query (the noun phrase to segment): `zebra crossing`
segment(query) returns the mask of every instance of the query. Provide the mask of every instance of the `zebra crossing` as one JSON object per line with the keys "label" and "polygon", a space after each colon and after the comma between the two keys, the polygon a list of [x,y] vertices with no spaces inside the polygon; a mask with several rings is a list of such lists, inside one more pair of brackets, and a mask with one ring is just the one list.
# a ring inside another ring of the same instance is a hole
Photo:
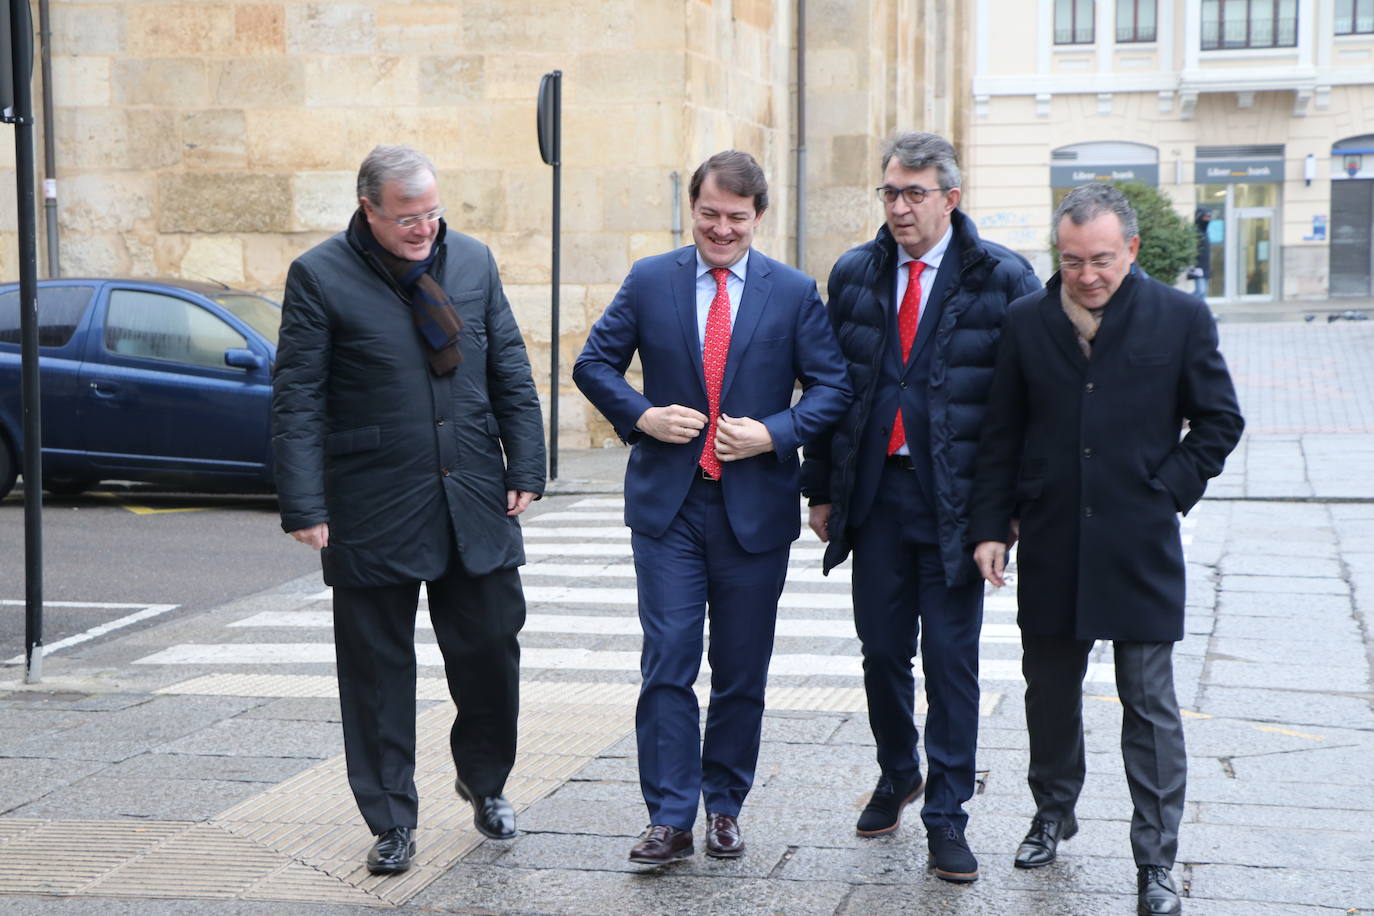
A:
{"label": "zebra crossing", "polygon": [[[639,669],[639,627],[636,608],[635,571],[620,497],[571,498],[525,520],[523,527],[529,564],[521,570],[529,612],[522,637],[522,670],[526,680],[549,676],[595,681],[632,682]],[[848,564],[821,575],[823,546],[804,525],[802,537],[792,548],[787,584],[781,599],[770,682],[791,687],[862,688],[861,656],[852,621]],[[176,644],[135,660],[135,664],[197,667],[203,669],[245,668],[257,671],[333,664],[331,594],[328,588],[282,596],[281,606],[248,614],[225,624],[221,642]],[[987,593],[980,645],[980,675],[990,689],[1004,689],[1021,680],[1014,590],[1010,587]],[[417,660],[423,676],[436,676],[443,662],[425,612],[417,618]],[[1109,651],[1097,648],[1085,679],[1090,683],[1112,683],[1114,678]],[[706,683],[708,668],[704,659],[700,685]]]}

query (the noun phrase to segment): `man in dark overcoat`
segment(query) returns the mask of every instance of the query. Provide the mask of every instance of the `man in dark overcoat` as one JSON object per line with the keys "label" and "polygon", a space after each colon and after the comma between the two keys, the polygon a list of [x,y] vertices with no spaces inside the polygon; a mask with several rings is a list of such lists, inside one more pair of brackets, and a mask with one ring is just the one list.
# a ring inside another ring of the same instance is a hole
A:
{"label": "man in dark overcoat", "polygon": [[1131,833],[1141,913],[1178,913],[1180,904],[1170,877],[1184,801],[1186,759],[1182,724],[1173,686],[1172,648],[1184,635],[1185,571],[1178,516],[1191,510],[1239,440],[1244,425],[1211,314],[1199,299],[1145,276],[1134,264],[1140,241],[1135,214],[1119,190],[1092,183],[1071,191],[1056,211],[1053,226],[1061,267],[1042,292],[1019,299],[1008,309],[979,453],[969,531],[979,569],[992,584],[1001,586],[1007,549],[1019,533],[1018,596],[1030,750],[1029,780],[1037,814],[1014,862],[1020,868],[1040,867],[1055,859],[1058,843],[1077,831],[1074,809],[1085,775],[1081,686],[1094,640],[1112,639],[1118,692],[1123,707],[1122,754],[1134,807]]}
{"label": "man in dark overcoat", "polygon": [[[983,590],[964,537],[973,462],[1005,309],[1010,301],[1041,286],[1024,257],[983,239],[959,208],[961,174],[952,144],[935,134],[912,132],[896,136],[882,152],[883,184],[877,189],[887,220],[875,239],[844,253],[829,275],[829,310],[855,390],[854,401],[833,432],[807,448],[802,483],[810,504],[810,527],[828,545],[823,562],[826,573],[853,551],[852,591],[856,630],[862,644],[865,689],[880,776],[855,828],[860,836],[879,836],[897,830],[904,807],[925,791],[922,816],[937,877],[966,883],[977,879],[978,864],[963,837],[968,817],[962,806],[974,793],[979,698],[978,659]],[[921,778],[912,663],[919,644],[929,711],[925,721],[926,779]]]}
{"label": "man in dark overcoat", "polygon": [[424,155],[403,146],[374,148],[358,170],[358,207],[347,229],[297,258],[288,271],[274,387],[273,414],[276,476],[283,530],[321,551],[325,582],[332,586],[339,689],[349,783],[367,825],[378,838],[368,855],[367,866],[376,873],[405,871],[414,855],[418,805],[415,783],[416,660],[414,634],[419,585],[426,582],[430,615],[458,715],[450,733],[459,793],[473,805],[476,828],[489,837],[515,836],[515,814],[502,792],[515,758],[520,630],[526,614],[518,568],[526,561],[517,516],[544,490],[545,470],[542,417],[527,354],[488,247],[445,226],[434,167]]}

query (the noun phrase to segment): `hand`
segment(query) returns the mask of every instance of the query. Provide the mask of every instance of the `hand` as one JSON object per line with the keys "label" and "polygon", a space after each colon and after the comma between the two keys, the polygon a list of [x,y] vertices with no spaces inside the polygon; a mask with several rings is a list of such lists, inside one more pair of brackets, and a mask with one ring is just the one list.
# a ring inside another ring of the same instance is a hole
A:
{"label": "hand", "polygon": [[636,428],[655,439],[672,444],[684,444],[697,437],[708,424],[707,416],[691,408],[675,404],[663,407],[653,407],[646,410],[636,423]]}
{"label": "hand", "polygon": [[1005,584],[1003,576],[1007,554],[1007,543],[993,541],[985,541],[979,543],[975,548],[973,556],[980,573],[984,579],[996,587],[1001,587]]}
{"label": "hand", "polygon": [[825,543],[829,541],[828,525],[832,507],[829,503],[820,505],[814,505],[809,508],[809,526],[821,542]]}
{"label": "hand", "polygon": [[517,516],[526,510],[534,498],[535,494],[528,491],[508,490],[506,494],[507,498],[507,517]]}
{"label": "hand", "polygon": [[288,533],[296,540],[318,550],[328,546],[329,536],[329,530],[327,522],[315,525]]}
{"label": "hand", "polygon": [[760,422],[751,418],[733,418],[722,413],[718,422],[716,440],[716,455],[723,462],[739,460],[774,450],[773,440],[766,426]]}
{"label": "hand", "polygon": [[1007,544],[1008,553],[1019,539],[1019,519],[1013,518],[1010,522],[1010,539]]}

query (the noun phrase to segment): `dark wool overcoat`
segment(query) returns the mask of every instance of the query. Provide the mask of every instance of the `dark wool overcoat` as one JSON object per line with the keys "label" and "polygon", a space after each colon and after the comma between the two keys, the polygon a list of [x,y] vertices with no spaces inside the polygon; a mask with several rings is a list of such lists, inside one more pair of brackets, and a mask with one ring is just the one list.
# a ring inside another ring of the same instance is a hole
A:
{"label": "dark wool overcoat", "polygon": [[488,247],[470,237],[445,229],[432,271],[461,317],[459,368],[448,376],[434,377],[409,305],[358,240],[342,232],[297,258],[288,271],[273,396],[273,439],[282,527],[289,532],[327,521],[330,544],[321,552],[325,581],[332,585],[363,587],[438,579],[448,566],[454,543],[467,574],[480,575],[525,563],[518,520],[505,514],[507,489],[542,493],[545,483],[545,453],[541,412],[525,348]]}
{"label": "dark wool overcoat", "polygon": [[[932,463],[937,531],[946,581],[953,586],[976,575],[966,543],[967,505],[974,469],[973,461],[992,377],[999,334],[1008,303],[1041,287],[1026,259],[1008,249],[980,238],[973,223],[957,208],[952,213],[953,234],[949,245],[959,260],[960,274],[944,287],[943,301],[926,307],[941,309],[926,382],[930,437],[927,444]],[[831,434],[806,447],[802,473],[803,491],[812,505],[830,504],[829,541],[822,564],[826,571],[844,560],[851,548],[849,529],[858,476],[860,449],[868,423],[891,421],[871,416],[879,370],[894,322],[890,320],[897,255],[895,240],[885,225],[873,240],[848,251],[834,265],[828,283],[828,311],[847,363],[855,398]]]}
{"label": "dark wool overcoat", "polygon": [[1241,437],[1243,422],[1210,311],[1202,301],[1132,270],[1109,302],[1087,358],[1061,305],[1059,276],[1052,278],[1044,291],[1018,300],[1009,306],[979,452],[969,531],[970,543],[1007,540],[1011,519],[1019,518],[1018,597],[1020,629],[1031,635],[1152,642],[1177,641],[1184,635],[1185,573],[1178,514],[1192,509]]}

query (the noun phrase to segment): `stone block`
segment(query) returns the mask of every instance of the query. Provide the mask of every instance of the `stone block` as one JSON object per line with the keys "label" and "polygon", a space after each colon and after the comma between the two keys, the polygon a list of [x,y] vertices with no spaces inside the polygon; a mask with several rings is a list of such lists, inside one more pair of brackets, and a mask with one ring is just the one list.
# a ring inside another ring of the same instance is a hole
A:
{"label": "stone block", "polygon": [[313,233],[277,234],[246,234],[241,237],[244,250],[244,283],[255,290],[271,290],[273,299],[280,301],[287,271],[291,262],[302,253],[331,236],[333,232],[317,232]]}
{"label": "stone block", "polygon": [[413,55],[431,53],[442,48],[457,49],[463,47],[462,14],[463,3],[422,3],[400,4],[378,4],[375,16],[376,46],[379,53]]}
{"label": "stone block", "polygon": [[[608,171],[602,178],[600,201],[602,209],[602,227],[609,231],[670,231],[672,215],[672,185],[667,171],[661,168],[622,168]],[[683,212],[684,223],[688,222],[689,214]]]}
{"label": "stone block", "polygon": [[361,118],[357,112],[345,108],[280,110],[248,108],[245,112],[245,128],[250,168],[257,170],[301,171],[306,170],[355,170],[368,150],[374,145],[403,135],[401,119],[389,111],[375,112],[373,117]]}
{"label": "stone block", "polygon": [[[581,92],[601,103],[644,101],[652,102],[679,94],[685,77],[686,62],[682,54],[670,54],[657,50],[627,50],[613,54],[599,53],[582,53],[568,70],[567,81],[577,83]],[[708,65],[714,72],[716,85],[723,84],[718,67]],[[698,55],[686,55],[698,63],[705,60]]]}
{"label": "stone block", "polygon": [[419,103],[427,106],[448,105],[468,102],[473,103],[481,101],[485,84],[484,75],[484,56],[476,54],[429,56],[419,58]]}
{"label": "stone block", "polygon": [[284,53],[286,49],[285,9],[281,3],[240,5],[234,7],[234,39],[233,50],[247,57],[258,57]]}
{"label": "stone block", "polygon": [[[491,239],[486,240],[491,246],[505,284],[547,284],[551,281],[550,247],[548,236],[531,230],[494,234]],[[566,265],[563,271],[566,277]]]}
{"label": "stone block", "polygon": [[327,1],[288,5],[286,23],[286,44],[288,52],[294,54],[354,54],[367,53],[376,49],[377,39],[376,5],[372,3],[354,3]]}
{"label": "stone block", "polygon": [[206,109],[183,113],[181,117],[181,140],[184,149],[183,159],[188,168],[229,169],[247,167],[247,158],[244,137],[244,115],[242,109]]}
{"label": "stone block", "polygon": [[[483,58],[484,97],[491,100],[521,101],[529,106],[543,75],[555,69],[566,69],[568,65],[567,55],[555,52],[517,54],[486,54]],[[580,103],[582,89],[575,80],[564,79],[563,100],[565,109]]]}
{"label": "stone block", "polygon": [[414,57],[393,56],[323,55],[307,59],[305,67],[305,105],[313,107],[341,107],[356,106],[372,108],[398,108],[415,104],[418,93],[418,63]]}
{"label": "stone block", "polygon": [[[150,173],[82,173],[58,181],[59,226],[65,232],[88,235],[130,230],[140,221],[149,219],[154,212],[155,186]],[[1,204],[0,212],[6,212]]]}
{"label": "stone block", "polygon": [[504,228],[506,213],[506,201],[502,191],[502,173],[496,170],[457,170],[440,172],[438,181],[443,204],[449,208],[445,219],[451,227],[467,234],[479,235]]}
{"label": "stone block", "polygon": [[110,58],[97,56],[87,57],[56,57],[52,58],[53,90],[54,105],[67,107],[86,106],[108,106],[111,101],[111,83]]}
{"label": "stone block", "polygon": [[[507,226],[532,220],[546,225],[551,218],[552,184],[551,168],[540,163],[529,166],[502,170],[505,185],[503,199],[505,215],[501,225]],[[602,170],[564,165],[562,172],[561,196],[562,200],[561,230],[565,233],[595,231],[602,229],[602,196],[600,182]]]}
{"label": "stone block", "polygon": [[[551,327],[551,290],[548,284],[518,284],[504,287],[518,324],[528,344],[547,347],[550,341]],[[585,312],[583,305],[586,295],[586,287],[573,284],[561,284],[559,309],[560,325],[560,336],[567,335],[582,338],[586,334]]]}
{"label": "stone block", "polygon": [[220,4],[186,4],[136,3],[125,5],[127,24],[127,50],[136,56],[153,57],[168,57],[189,55],[218,55],[233,46],[237,34],[233,7]]}
{"label": "stone block", "polygon": [[244,279],[242,241],[236,237],[222,235],[192,239],[184,256],[178,266],[177,275],[188,279],[209,280],[235,286],[241,285]]}
{"label": "stone block", "polygon": [[234,232],[266,232],[287,230],[290,214],[290,180],[286,175],[227,173],[162,174],[159,178],[159,197],[161,204],[158,227],[161,232],[211,233]]}
{"label": "stone block", "polygon": [[206,105],[208,98],[208,86],[206,62],[201,58],[181,57],[116,60],[111,77],[111,86],[114,103],[122,105],[147,105],[192,108]]}
{"label": "stone block", "polygon": [[727,82],[721,78],[722,63],[717,59],[692,50],[685,55],[684,90],[684,100],[687,104],[713,108],[723,108],[726,103]]}
{"label": "stone block", "polygon": [[112,55],[122,52],[125,46],[126,26],[125,11],[129,8],[122,4],[74,4],[58,3],[50,6],[50,24],[52,32],[52,52],[55,64],[58,57]]}
{"label": "stone block", "polygon": [[69,276],[117,276],[126,272],[126,260],[124,256],[124,245],[118,235],[103,234],[99,235],[75,235],[63,237],[61,253],[63,273]]}
{"label": "stone block", "polygon": [[607,233],[587,233],[567,237],[563,240],[561,265],[563,278],[572,283],[604,283],[618,281],[624,277],[629,267],[627,245],[623,235]]}
{"label": "stone block", "polygon": [[305,86],[305,59],[297,57],[251,57],[247,58],[210,62],[207,79],[213,104],[223,106],[240,106],[247,109],[296,107],[304,104]]}
{"label": "stone block", "polygon": [[633,17],[633,46],[642,49],[656,49],[681,54],[686,44],[687,30],[687,19],[686,8],[700,5],[666,2],[638,4]]}
{"label": "stone block", "polygon": [[310,230],[335,232],[345,227],[358,206],[356,191],[356,173],[340,171],[303,172],[291,176],[292,219],[291,229],[295,231]]}
{"label": "stone block", "polygon": [[156,277],[166,273],[158,269],[155,247],[146,235],[126,232],[122,236],[127,254],[128,274],[133,277]]}
{"label": "stone block", "polygon": [[767,32],[773,28],[775,23],[775,3],[771,0],[735,0],[732,6],[732,13],[736,22]]}

